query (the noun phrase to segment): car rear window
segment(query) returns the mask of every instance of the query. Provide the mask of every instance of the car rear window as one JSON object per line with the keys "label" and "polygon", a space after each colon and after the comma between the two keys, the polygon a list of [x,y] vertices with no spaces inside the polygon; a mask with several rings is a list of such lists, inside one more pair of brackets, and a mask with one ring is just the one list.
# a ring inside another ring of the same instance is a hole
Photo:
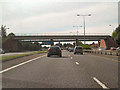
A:
{"label": "car rear window", "polygon": [[58,47],[50,47],[50,49],[61,49]]}
{"label": "car rear window", "polygon": [[76,47],[76,49],[82,49],[82,47]]}

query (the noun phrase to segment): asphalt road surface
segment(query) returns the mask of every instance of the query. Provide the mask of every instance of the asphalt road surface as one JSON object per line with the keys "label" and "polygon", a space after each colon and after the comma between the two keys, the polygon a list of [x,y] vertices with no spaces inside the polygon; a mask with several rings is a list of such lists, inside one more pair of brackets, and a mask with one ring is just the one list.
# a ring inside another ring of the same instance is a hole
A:
{"label": "asphalt road surface", "polygon": [[30,60],[29,61],[25,63],[19,64],[16,66],[8,68],[0,72],[1,74],[2,72],[2,84],[3,88],[105,88],[103,89],[112,88],[117,88],[118,86],[118,61],[111,58],[104,57],[86,54],[82,55],[74,55],[74,54],[67,51],[63,51],[63,57],[51,56],[53,57],[47,57],[47,55],[41,56],[37,58]]}

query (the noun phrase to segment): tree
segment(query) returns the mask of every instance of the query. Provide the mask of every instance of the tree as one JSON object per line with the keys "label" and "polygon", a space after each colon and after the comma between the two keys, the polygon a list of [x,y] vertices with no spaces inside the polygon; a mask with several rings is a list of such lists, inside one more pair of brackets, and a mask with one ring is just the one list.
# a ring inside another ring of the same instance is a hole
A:
{"label": "tree", "polygon": [[83,45],[83,44],[80,40],[78,43],[79,46]]}
{"label": "tree", "polygon": [[8,34],[8,37],[14,37],[15,35],[15,34],[11,32],[11,33]]}
{"label": "tree", "polygon": [[112,34],[112,36],[119,46],[120,46],[120,24]]}
{"label": "tree", "polygon": [[65,47],[67,47],[67,44],[65,43],[62,45]]}
{"label": "tree", "polygon": [[92,42],[92,46],[93,45],[96,43]]}
{"label": "tree", "polygon": [[7,29],[5,25],[3,26],[2,24],[0,33],[3,39],[4,38],[6,37],[6,29]]}

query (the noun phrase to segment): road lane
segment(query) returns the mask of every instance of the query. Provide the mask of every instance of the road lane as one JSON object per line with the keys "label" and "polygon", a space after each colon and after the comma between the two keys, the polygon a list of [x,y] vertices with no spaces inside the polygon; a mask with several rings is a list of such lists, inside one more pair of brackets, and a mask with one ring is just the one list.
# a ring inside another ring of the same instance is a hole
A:
{"label": "road lane", "polygon": [[[63,51],[63,57],[60,58],[56,56],[48,57],[46,57],[46,56],[34,61],[24,65],[16,68],[7,72],[3,73],[3,88],[8,88],[6,87],[12,88],[10,87],[17,88],[31,88],[29,87],[36,88],[102,88],[98,83],[97,84],[93,78],[95,77],[99,80],[106,86],[110,88],[115,88],[117,87],[118,79],[118,75],[117,71],[118,69],[117,62],[115,62],[98,57],[94,57],[91,55],[86,55],[88,54],[82,55],[75,55],[72,53],[65,51]],[[79,63],[80,64],[75,64],[75,62]],[[71,58],[72,56],[72,60]]]}
{"label": "road lane", "polygon": [[2,63],[2,70],[4,70],[11,67],[19,64],[27,61],[31,59],[37,58],[37,57],[45,55],[47,53],[39,53],[41,54],[36,54],[28,56],[18,58],[6,61]]}
{"label": "road lane", "polygon": [[76,60],[74,61],[79,63],[79,67],[84,69],[90,76],[96,77],[102,81],[108,86],[111,88],[117,88],[118,86],[118,62],[115,62],[118,60],[112,60],[112,57],[111,59],[108,57],[109,58],[105,57],[105,58],[101,56],[102,57],[98,56],[100,57],[94,55],[94,56],[89,54],[79,55],[74,55],[72,52],[71,55],[73,58],[73,60]]}
{"label": "road lane", "polygon": [[16,68],[7,72],[3,73],[3,88],[8,88],[6,87],[12,88],[10,87],[19,88],[26,88],[30,87],[35,88],[102,88],[93,80],[92,80],[91,76],[88,75],[84,70],[84,69],[78,67],[73,60],[69,57],[69,53],[65,51],[63,53],[63,57],[60,58],[56,56],[49,57],[42,57],[42,58],[29,63],[22,66]]}

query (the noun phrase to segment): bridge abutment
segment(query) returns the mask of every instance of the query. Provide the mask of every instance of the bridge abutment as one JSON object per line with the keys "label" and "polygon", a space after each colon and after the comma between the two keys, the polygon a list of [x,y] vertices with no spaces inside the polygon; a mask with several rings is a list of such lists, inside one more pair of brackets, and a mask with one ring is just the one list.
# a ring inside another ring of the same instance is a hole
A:
{"label": "bridge abutment", "polygon": [[101,39],[100,43],[100,47],[104,47],[106,49],[110,49],[110,47],[118,47],[117,43],[111,38],[113,37],[109,37],[105,39]]}

